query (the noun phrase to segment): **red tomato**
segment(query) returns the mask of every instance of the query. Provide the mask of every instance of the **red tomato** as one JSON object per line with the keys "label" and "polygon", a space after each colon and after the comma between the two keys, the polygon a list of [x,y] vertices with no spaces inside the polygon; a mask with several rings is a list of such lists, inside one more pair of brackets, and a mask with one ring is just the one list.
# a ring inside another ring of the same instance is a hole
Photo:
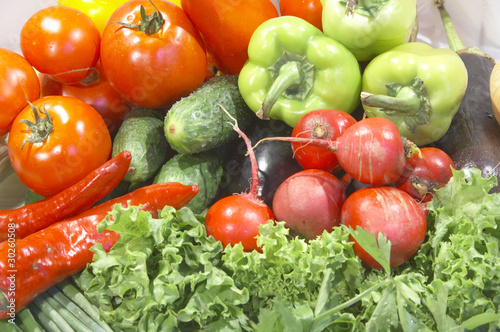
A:
{"label": "red tomato", "polygon": [[433,197],[433,193],[438,189],[445,186],[452,176],[452,168],[456,169],[454,162],[446,152],[434,147],[424,147],[420,149],[420,154],[414,151],[411,156],[407,158],[405,171],[401,177],[397,180],[395,185],[400,189],[405,191],[414,198],[422,202],[429,202]]}
{"label": "red tomato", "polygon": [[275,194],[273,200],[272,210],[277,220],[285,221],[287,226],[292,232],[301,236],[307,239],[313,239],[320,235],[325,231],[330,232],[334,226],[338,226],[340,222],[340,214],[341,208],[346,198],[345,188],[347,184],[332,174],[326,171],[317,169],[307,169],[296,173],[289,177],[280,185]]}
{"label": "red tomato", "polygon": [[[377,237],[380,231],[391,243],[391,251],[390,264],[391,268],[401,265],[412,257],[418,250],[426,237],[427,224],[424,210],[408,193],[393,187],[367,187],[356,191],[349,196],[344,203],[341,210],[341,223],[355,230],[358,226]],[[381,265],[359,245],[355,242],[353,248],[355,252],[366,265],[372,268],[382,269]]]}
{"label": "red tomato", "polygon": [[222,198],[210,207],[206,215],[205,224],[208,235],[213,237],[222,243],[224,247],[230,244],[234,246],[240,242],[245,251],[262,250],[257,244],[256,238],[259,234],[259,226],[274,218],[272,211],[266,204],[259,200],[246,195],[233,195]]}
{"label": "red tomato", "polygon": [[[203,42],[198,32],[181,8],[170,1],[164,0],[154,0],[155,8],[148,0],[131,0],[118,8],[111,16],[102,36],[101,49],[101,62],[105,75],[112,86],[126,99],[133,104],[147,108],[164,108],[198,88],[204,81],[207,68],[207,60]],[[139,27],[126,27],[117,22],[135,25],[143,23],[141,16],[141,6],[149,16],[159,12],[164,21],[158,30],[154,29],[147,33],[141,31]]]}
{"label": "red tomato", "polygon": [[233,0],[181,0],[182,7],[192,21],[204,37],[207,47],[213,53],[218,69],[225,74],[238,74],[248,58],[247,49],[250,38],[257,27],[262,23],[267,20],[278,16],[278,11],[272,2],[268,0],[235,1]]}
{"label": "red tomato", "polygon": [[[331,109],[321,109],[312,111],[307,113],[299,119],[292,132],[292,137],[300,137],[316,139],[321,139],[334,141],[344,133],[346,129],[357,121],[349,113]],[[321,169],[333,173],[340,170],[340,166],[335,152],[327,148],[311,144],[294,142],[291,147],[294,153],[294,157],[301,166],[305,169]]]}
{"label": "red tomato", "polygon": [[41,87],[41,96],[57,95],[68,96],[78,98],[96,109],[103,118],[107,125],[111,135],[115,135],[125,116],[131,108],[123,98],[114,90],[106,79],[103,73],[102,68],[98,62],[95,69],[89,77],[82,82],[75,84],[65,84],[57,82],[45,75],[40,75]]}
{"label": "red tomato", "polygon": [[40,88],[36,74],[33,68],[24,57],[14,52],[4,48],[0,48],[0,136],[5,135],[9,130],[12,122],[19,112],[27,105],[28,101],[33,101],[39,98]]}
{"label": "red tomato", "polygon": [[22,52],[26,59],[40,72],[51,76],[54,80],[65,83],[76,83],[81,81],[89,75],[99,59],[100,35],[92,20],[79,10],[63,6],[52,6],[40,10],[27,20],[21,31],[20,44]]}
{"label": "red tomato", "polygon": [[280,0],[279,3],[280,11],[282,16],[288,15],[291,16],[295,16],[303,19],[315,26],[322,31],[322,12],[323,8],[320,0]]}
{"label": "red tomato", "polygon": [[[75,97],[53,96],[38,99],[32,103],[37,112],[29,105],[20,112],[12,124],[8,140],[8,150],[12,167],[23,184],[34,192],[45,197],[51,196],[76,183],[90,172],[108,160],[111,152],[111,137],[104,121],[99,113],[89,105]],[[39,124],[35,126],[28,126],[25,121]]]}

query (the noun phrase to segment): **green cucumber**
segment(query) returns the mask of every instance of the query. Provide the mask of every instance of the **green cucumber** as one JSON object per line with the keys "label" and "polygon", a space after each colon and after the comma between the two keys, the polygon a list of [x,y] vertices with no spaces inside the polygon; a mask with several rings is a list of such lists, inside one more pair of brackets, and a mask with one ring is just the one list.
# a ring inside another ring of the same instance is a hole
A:
{"label": "green cucumber", "polygon": [[164,127],[165,135],[170,146],[179,153],[190,154],[207,151],[220,146],[236,138],[237,134],[231,125],[235,122],[225,113],[222,107],[233,117],[238,121],[238,126],[243,130],[256,119],[255,115],[247,106],[238,89],[238,79],[236,75],[215,76],[189,95],[176,102],[166,114]]}
{"label": "green cucumber", "polygon": [[131,152],[132,158],[130,168],[123,180],[130,182],[142,182],[147,180],[152,177],[165,162],[170,150],[163,131],[163,115],[160,111],[156,110],[141,108],[134,108],[128,112],[113,141],[112,156],[116,156],[122,151],[127,150]]}
{"label": "green cucumber", "polygon": [[179,182],[185,185],[197,184],[199,188],[199,192],[187,205],[193,212],[198,214],[203,212],[212,202],[217,195],[223,172],[222,162],[220,160],[218,154],[206,152],[207,153],[189,154],[177,154],[166,162],[155,177],[153,183],[172,182]]}
{"label": "green cucumber", "polygon": [[28,188],[27,188],[25,192],[25,205],[27,205],[44,199],[46,198],[34,192]]}

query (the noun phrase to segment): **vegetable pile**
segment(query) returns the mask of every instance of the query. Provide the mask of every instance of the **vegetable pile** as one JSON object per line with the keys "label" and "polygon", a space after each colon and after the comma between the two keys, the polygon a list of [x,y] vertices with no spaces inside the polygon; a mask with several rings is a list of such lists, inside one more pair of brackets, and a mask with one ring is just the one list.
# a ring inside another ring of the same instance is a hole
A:
{"label": "vegetable pile", "polygon": [[27,189],[25,206],[0,212],[0,330],[19,331],[445,331],[498,331],[500,324],[500,187],[497,182],[500,160],[495,150],[500,142],[495,61],[476,48],[464,49],[442,0],[436,1],[451,47],[437,49],[414,39],[418,30],[415,0],[345,0],[281,1],[276,7],[271,1],[185,0],[118,0],[93,7],[83,0],[60,0],[58,5],[41,9],[25,22],[20,36],[22,55],[0,48],[0,70],[8,79],[0,78],[0,84],[9,95],[1,100],[0,134],[7,134],[10,165]]}

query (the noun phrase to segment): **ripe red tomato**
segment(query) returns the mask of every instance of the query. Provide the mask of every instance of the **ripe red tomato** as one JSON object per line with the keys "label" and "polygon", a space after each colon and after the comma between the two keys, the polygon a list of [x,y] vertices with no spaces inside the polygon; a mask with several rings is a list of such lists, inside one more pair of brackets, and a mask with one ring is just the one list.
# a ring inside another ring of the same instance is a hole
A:
{"label": "ripe red tomato", "polygon": [[346,198],[345,190],[347,185],[332,174],[326,171],[317,169],[307,169],[296,173],[285,180],[279,187],[274,195],[272,209],[277,220],[286,221],[286,227],[290,228],[293,233],[301,236],[307,239],[313,239],[320,235],[325,231],[330,232],[334,226],[338,226],[340,222],[340,214],[341,208]]}
{"label": "ripe red tomato", "polygon": [[53,80],[48,76],[40,74],[41,90],[41,96],[58,95],[74,97],[80,99],[94,108],[99,112],[107,125],[111,135],[116,134],[125,116],[131,108],[125,100],[111,86],[105,77],[99,62],[98,62],[95,69],[86,80],[75,84],[66,84],[57,82]]}
{"label": "ripe red tomato", "polygon": [[65,83],[78,83],[88,76],[99,59],[100,35],[93,21],[82,12],[73,8],[57,5],[41,9],[28,19],[21,30],[20,41],[21,50],[25,58],[40,72],[51,76],[54,80]]}
{"label": "ripe red tomato", "polygon": [[322,12],[323,8],[320,0],[280,0],[279,3],[280,11],[282,16],[288,15],[291,16],[295,16],[303,19],[315,26],[322,31]]}
{"label": "ripe red tomato", "polygon": [[[426,215],[423,208],[407,193],[394,187],[367,187],[356,191],[349,196],[344,203],[341,210],[341,223],[355,230],[358,226],[377,237],[380,231],[391,243],[391,251],[390,264],[391,268],[401,265],[412,257],[418,250],[425,239],[427,227]],[[355,241],[353,248],[358,256],[368,267],[382,269],[381,265]]]}
{"label": "ripe red tomato", "polygon": [[[89,105],[75,97],[53,96],[38,99],[26,107],[18,114],[13,123],[9,134],[8,143],[9,156],[13,169],[23,184],[34,192],[45,197],[51,196],[76,183],[90,172],[108,160],[111,152],[111,137],[104,121],[99,113]],[[38,123],[38,126],[29,125],[25,122]],[[36,113],[33,108],[37,109]]]}
{"label": "ripe red tomato", "polygon": [[406,167],[402,176],[396,181],[395,186],[400,189],[405,191],[414,198],[422,202],[429,202],[433,197],[433,193],[438,189],[445,186],[453,175],[452,168],[456,169],[454,162],[448,154],[442,150],[434,147],[424,147],[420,149],[420,154],[414,151],[411,156],[406,161]]}
{"label": "ripe red tomato", "polygon": [[[101,49],[101,62],[105,75],[112,86],[128,101],[139,106],[149,108],[164,108],[198,88],[204,81],[207,68],[207,58],[202,39],[194,26],[181,8],[170,1],[164,0],[155,0],[153,5],[149,0],[131,0],[122,5],[112,14],[102,36]],[[148,33],[143,32],[144,28],[134,27],[139,24],[144,23],[141,17],[141,6],[145,11],[146,15],[160,14],[164,21],[158,28],[148,28]],[[131,26],[125,26],[117,22],[125,23]]]}
{"label": "ripe red tomato", "polygon": [[[344,133],[346,129],[357,121],[349,113],[331,109],[321,109],[309,112],[302,116],[294,127],[292,134],[293,137],[299,137],[315,139],[321,139],[334,141]],[[292,149],[294,153],[294,157],[301,166],[305,169],[319,169],[334,173],[341,169],[335,152],[327,148],[311,144],[292,142]]]}
{"label": "ripe red tomato", "polygon": [[205,223],[207,235],[212,236],[223,244],[224,247],[229,244],[234,245],[241,243],[245,251],[262,250],[257,244],[256,238],[259,234],[259,226],[275,218],[272,211],[264,202],[246,195],[231,195],[221,199],[211,206],[206,214]]}
{"label": "ripe red tomato", "polygon": [[33,68],[23,56],[14,52],[4,48],[0,48],[0,126],[0,136],[5,135],[9,130],[12,122],[19,112],[27,105],[28,101],[33,101],[39,98],[40,88],[37,76]]}
{"label": "ripe red tomato", "polygon": [[182,7],[194,24],[205,38],[206,46],[213,53],[218,69],[225,74],[238,74],[248,58],[247,50],[250,38],[257,27],[262,23],[267,20],[278,16],[278,12],[273,3],[269,0],[236,1],[232,0],[181,0]]}

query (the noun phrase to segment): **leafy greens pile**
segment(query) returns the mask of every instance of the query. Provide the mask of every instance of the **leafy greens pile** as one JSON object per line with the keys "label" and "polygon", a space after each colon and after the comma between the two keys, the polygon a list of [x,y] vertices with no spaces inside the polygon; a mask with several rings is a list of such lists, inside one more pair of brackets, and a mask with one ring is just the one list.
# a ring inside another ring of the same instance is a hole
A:
{"label": "leafy greens pile", "polygon": [[[100,230],[109,229],[120,233],[120,239],[107,254],[99,244],[93,247],[94,261],[75,279],[89,300],[100,308],[100,314],[107,322],[124,331],[174,330],[241,331],[352,331],[356,330],[379,331],[399,330],[408,331],[461,331],[478,328],[482,331],[498,331],[500,294],[500,194],[486,194],[495,183],[495,178],[485,179],[474,170],[467,176],[463,171],[454,171],[454,176],[445,188],[438,191],[429,206],[428,238],[411,261],[393,270],[389,268],[390,243],[382,236],[376,237],[360,229],[356,230],[340,227],[309,242],[291,237],[282,222],[263,224],[258,242],[263,245],[263,252],[243,252],[241,245],[224,248],[211,237],[207,237],[202,218],[187,208],[176,210],[167,206],[157,218],[137,208],[116,206],[112,212],[99,226]],[[365,269],[353,252],[351,235],[384,266],[384,271]]]}

